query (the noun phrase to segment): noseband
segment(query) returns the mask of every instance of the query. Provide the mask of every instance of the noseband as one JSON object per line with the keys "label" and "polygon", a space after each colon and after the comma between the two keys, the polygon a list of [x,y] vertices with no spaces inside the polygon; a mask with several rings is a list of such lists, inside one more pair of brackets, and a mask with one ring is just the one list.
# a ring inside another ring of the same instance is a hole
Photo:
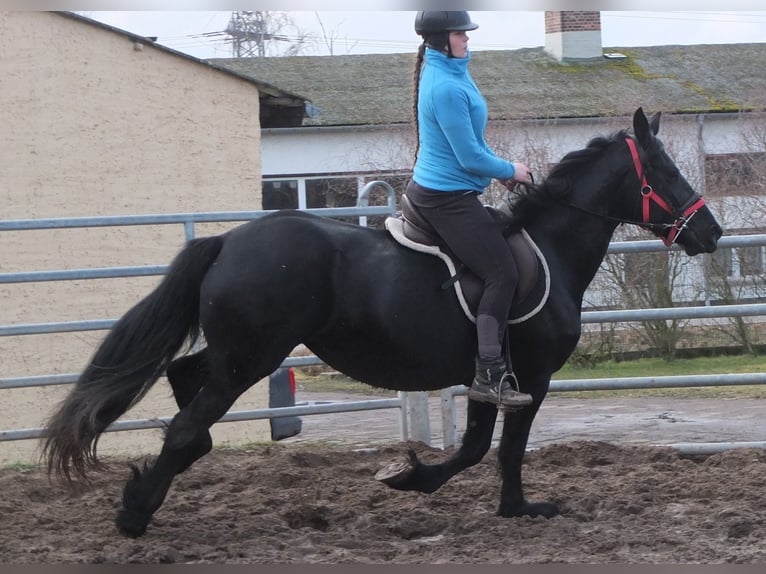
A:
{"label": "noseband", "polygon": [[[681,233],[685,230],[693,216],[706,204],[704,198],[695,193],[678,211],[674,211],[666,201],[656,193],[648,183],[639,158],[637,148],[633,139],[626,137],[626,142],[630,150],[638,179],[641,183],[642,207],[642,220],[643,226],[653,230],[662,240],[667,247],[671,247],[678,239]],[[658,205],[666,212],[675,217],[675,221],[671,224],[655,224],[650,222],[650,207],[652,202]],[[662,237],[656,230],[657,226],[663,229],[670,228],[667,237]]]}

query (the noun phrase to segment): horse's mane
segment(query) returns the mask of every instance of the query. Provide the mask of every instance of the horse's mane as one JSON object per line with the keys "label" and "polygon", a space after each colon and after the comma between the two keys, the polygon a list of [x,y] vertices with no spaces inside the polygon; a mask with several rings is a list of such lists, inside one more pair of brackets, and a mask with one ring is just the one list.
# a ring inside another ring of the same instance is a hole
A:
{"label": "horse's mane", "polygon": [[514,228],[523,227],[530,219],[539,215],[540,211],[553,204],[558,203],[567,198],[572,192],[574,179],[598,157],[603,153],[604,149],[616,141],[629,137],[627,130],[622,130],[609,136],[597,136],[590,140],[585,148],[567,153],[560,161],[553,166],[545,179],[540,183],[529,185],[520,185],[508,199],[510,203],[511,220],[510,225]]}

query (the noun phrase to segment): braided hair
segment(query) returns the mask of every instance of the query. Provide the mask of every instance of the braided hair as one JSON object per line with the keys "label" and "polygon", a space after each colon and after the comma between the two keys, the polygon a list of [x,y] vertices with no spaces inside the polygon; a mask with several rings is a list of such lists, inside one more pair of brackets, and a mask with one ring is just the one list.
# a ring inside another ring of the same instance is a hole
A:
{"label": "braided hair", "polygon": [[416,140],[415,157],[415,161],[416,161],[420,146],[419,137],[418,106],[420,78],[423,64],[426,46],[425,42],[420,45],[416,57],[413,78],[413,107],[412,109]]}

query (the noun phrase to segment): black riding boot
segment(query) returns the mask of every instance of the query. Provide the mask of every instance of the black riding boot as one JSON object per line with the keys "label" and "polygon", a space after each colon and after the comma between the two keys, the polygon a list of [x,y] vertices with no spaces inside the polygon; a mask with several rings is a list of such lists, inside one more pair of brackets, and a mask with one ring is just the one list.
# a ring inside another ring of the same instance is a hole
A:
{"label": "black riding boot", "polygon": [[499,407],[507,409],[518,409],[530,405],[533,400],[530,394],[518,392],[518,382],[512,371],[507,369],[506,363],[502,358],[492,359],[486,359],[478,358],[476,362],[476,375],[468,394],[469,399],[496,404]]}

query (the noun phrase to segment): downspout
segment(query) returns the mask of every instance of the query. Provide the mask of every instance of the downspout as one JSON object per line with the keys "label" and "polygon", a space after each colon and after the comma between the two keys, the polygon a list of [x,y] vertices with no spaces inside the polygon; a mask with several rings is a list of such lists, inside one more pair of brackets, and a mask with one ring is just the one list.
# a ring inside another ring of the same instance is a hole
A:
{"label": "downspout", "polygon": [[705,114],[698,114],[696,117],[698,127],[697,136],[697,159],[699,167],[700,179],[698,192],[703,196],[705,196],[706,186],[705,152],[704,131]]}
{"label": "downspout", "polygon": [[[706,186],[705,144],[704,139],[704,126],[705,114],[697,114],[696,119],[698,128],[697,133],[697,150],[698,172],[700,176],[697,190],[700,195],[705,196]],[[702,278],[704,289],[704,294],[705,306],[710,306],[712,298],[708,275],[703,272]]]}

